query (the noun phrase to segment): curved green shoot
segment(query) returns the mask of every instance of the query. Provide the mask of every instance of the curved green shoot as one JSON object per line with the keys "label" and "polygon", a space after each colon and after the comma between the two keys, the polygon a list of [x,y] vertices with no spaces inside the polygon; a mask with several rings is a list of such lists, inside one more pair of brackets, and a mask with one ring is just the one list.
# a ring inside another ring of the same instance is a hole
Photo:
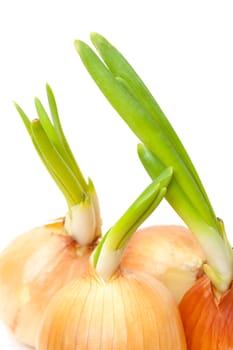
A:
{"label": "curved green shoot", "polygon": [[224,292],[229,286],[233,277],[233,254],[230,249],[230,245],[215,214],[198,174],[191,161],[189,156],[174,130],[157,103],[138,75],[118,50],[99,34],[93,32],[91,39],[101,58],[86,44],[81,41],[75,41],[75,46],[87,70],[105,96],[120,115],[145,146],[141,146],[140,157],[146,169],[153,179],[165,167],[172,166],[174,170],[174,177],[165,196],[169,202],[198,238],[206,254],[208,264],[204,268],[217,291]]}
{"label": "curved green shoot", "polygon": [[[147,106],[141,96],[145,96],[145,92],[140,90],[139,78],[136,75],[135,79],[137,86],[132,88],[133,77],[126,80],[127,71],[123,79],[122,71],[128,69],[122,64],[117,75],[114,70],[114,76],[107,63],[112,59],[112,63],[118,60],[114,60],[117,51],[111,46],[107,47],[112,49],[110,57],[106,63],[103,57],[104,48],[102,47],[101,53],[104,63],[99,58],[89,46],[81,41],[76,41],[75,46],[86,68],[103,93],[112,105],[142,142],[154,153],[156,153],[159,159],[163,159],[166,167],[171,164],[175,165],[174,169],[176,172],[177,181],[185,188],[189,188],[189,194],[195,206],[205,221],[214,226],[218,226],[214,213],[200,182],[196,180],[197,175],[193,176],[194,171],[189,168],[191,161],[184,162],[183,159],[173,146],[172,140],[169,136],[171,129],[167,127],[168,123],[158,123],[158,118],[160,121],[160,113],[157,114],[157,118],[155,118],[155,108],[153,115]],[[117,59],[120,57],[117,54]],[[102,41],[106,40],[102,38]]]}
{"label": "curved green shoot", "polygon": [[[46,88],[51,116],[51,120],[40,100],[36,97],[35,103],[38,119],[31,121],[19,105],[15,104],[17,110],[29,134],[37,152],[45,166],[66,199],[69,210],[66,219],[66,229],[78,242],[80,237],[83,245],[95,239],[95,235],[99,236],[101,223],[97,195],[93,184],[90,179],[87,183],[76,161],[70,148],[63,131],[58,113],[56,101],[51,87],[47,84]],[[82,217],[89,218],[91,223],[86,223],[86,231],[90,231],[89,237],[83,238],[82,232],[79,232],[81,226],[77,223]]]}
{"label": "curved green shoot", "polygon": [[151,183],[121,217],[110,230],[106,233],[93,253],[92,258],[92,263],[98,273],[104,280],[108,280],[112,276],[119,266],[121,259],[123,253],[128,241],[136,230],[155,209],[164,197],[172,177],[173,172],[172,168],[167,168]]}

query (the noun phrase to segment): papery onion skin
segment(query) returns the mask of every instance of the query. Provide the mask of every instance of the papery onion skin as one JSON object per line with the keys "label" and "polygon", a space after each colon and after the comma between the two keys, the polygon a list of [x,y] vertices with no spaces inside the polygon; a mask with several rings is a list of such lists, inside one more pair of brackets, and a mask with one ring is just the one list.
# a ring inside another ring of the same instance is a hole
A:
{"label": "papery onion skin", "polygon": [[19,341],[31,346],[35,346],[35,337],[45,309],[51,297],[62,287],[67,283],[81,275],[85,270],[88,264],[90,254],[94,247],[80,248],[77,244],[71,237],[65,234],[64,229],[64,221],[61,219],[44,226],[38,227],[16,238],[0,255],[0,318],[3,322],[13,333]]}
{"label": "papery onion skin", "polygon": [[186,345],[181,320],[175,303],[168,290],[159,282],[147,275],[124,272],[119,272],[112,277],[110,281],[106,282],[96,275],[95,271],[90,271],[87,275],[68,284],[53,297],[47,309],[38,335],[37,350],[76,350],[80,349],[91,350],[153,350],[175,350],[186,350]]}
{"label": "papery onion skin", "polygon": [[170,291],[178,304],[185,293],[196,281],[202,273],[202,266],[205,260],[204,254],[196,239],[188,229],[182,226],[176,225],[161,225],[146,227],[141,229],[136,232],[131,239],[125,251],[121,264],[122,268],[128,270],[146,272],[162,282]]}
{"label": "papery onion skin", "polygon": [[233,349],[233,333],[232,329],[233,321],[233,286],[217,300],[212,288],[212,286],[207,276],[203,276],[184,296],[180,304],[180,311],[185,331],[187,342],[187,346],[189,350],[228,350]]}

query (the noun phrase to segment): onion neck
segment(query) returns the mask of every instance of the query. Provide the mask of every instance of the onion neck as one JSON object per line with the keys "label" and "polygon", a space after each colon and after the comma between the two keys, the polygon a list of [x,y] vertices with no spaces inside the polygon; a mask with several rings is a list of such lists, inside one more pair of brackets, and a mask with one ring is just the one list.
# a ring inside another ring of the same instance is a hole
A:
{"label": "onion neck", "polygon": [[71,207],[65,218],[65,230],[82,246],[89,245],[101,236],[101,227],[100,212],[98,200],[93,184],[90,179],[90,186],[85,198],[79,203]]}
{"label": "onion neck", "polygon": [[51,116],[51,120],[42,104],[38,98],[34,100],[38,118],[31,121],[19,106],[15,104],[17,110],[29,134],[39,156],[50,174],[67,201],[68,208],[68,212],[65,219],[65,226],[67,233],[73,237],[80,245],[87,245],[93,242],[101,233],[101,224],[98,200],[95,188],[91,180],[86,181],[75,159],[64,134],[60,121],[56,101],[52,90],[49,85],[46,85],[47,96]]}
{"label": "onion neck", "polygon": [[139,148],[139,155],[142,163],[153,180],[166,167],[171,166],[174,171],[174,176],[167,191],[166,198],[198,239],[206,255],[207,263],[204,268],[216,291],[222,293],[228,289],[233,277],[233,255],[231,247],[221,223],[216,216],[197,172],[189,156],[173,128],[152,95],[131,66],[118,50],[99,34],[93,33],[91,39],[101,58],[86,44],[81,41],[76,41],[75,46],[86,68],[104,95],[140,140],[142,144]]}
{"label": "onion neck", "polygon": [[173,172],[172,168],[167,168],[151,183],[113,226],[104,236],[96,248],[92,255],[92,264],[99,275],[105,280],[109,280],[119,267],[123,253],[128,242],[135,231],[156,208],[164,197],[167,191],[167,188],[171,180]]}

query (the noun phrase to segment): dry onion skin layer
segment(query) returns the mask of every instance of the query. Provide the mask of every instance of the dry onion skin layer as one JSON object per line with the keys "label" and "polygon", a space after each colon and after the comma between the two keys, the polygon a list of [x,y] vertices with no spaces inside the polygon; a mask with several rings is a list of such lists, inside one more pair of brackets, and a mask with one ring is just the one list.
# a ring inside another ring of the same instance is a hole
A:
{"label": "dry onion skin layer", "polygon": [[137,271],[146,272],[160,281],[169,289],[178,304],[183,296],[203,273],[202,269],[205,259],[204,254],[197,240],[190,230],[182,226],[176,225],[159,225],[141,228],[134,234],[125,250],[121,263],[121,268],[130,271]]}
{"label": "dry onion skin layer", "polygon": [[17,104],[16,107],[25,125],[33,143],[41,159],[66,199],[68,207],[68,212],[65,218],[34,229],[20,236],[5,249],[0,256],[0,318],[16,336],[18,340],[31,346],[35,346],[35,336],[44,311],[52,295],[68,282],[81,275],[87,266],[88,259],[101,233],[101,224],[98,200],[96,192],[90,179],[87,183],[82,174],[67,142],[61,126],[55,99],[51,89],[47,84],[46,89],[52,120],[50,119],[41,102],[36,97],[35,102],[38,119],[31,121]]}
{"label": "dry onion skin layer", "polygon": [[91,271],[86,276],[67,285],[54,296],[46,312],[46,318],[40,333],[37,349],[62,350],[82,349],[89,350],[99,349],[104,350],[142,350],[167,349],[186,349],[182,326],[177,309],[167,289],[160,283],[148,276],[138,273],[120,272],[112,277],[108,284]]}
{"label": "dry onion skin layer", "polygon": [[180,311],[184,327],[186,331],[187,348],[191,350],[229,350],[233,348],[232,324],[233,324],[232,312],[233,304],[233,289],[232,285],[226,292],[221,295],[221,298],[216,298],[210,281],[207,276],[202,276],[196,283],[185,295],[180,304]]}
{"label": "dry onion skin layer", "polygon": [[164,196],[172,175],[171,169],[166,169],[142,194],[111,229],[107,232],[98,245],[92,255],[89,271],[84,276],[68,284],[53,297],[45,313],[38,336],[37,350],[76,350],[80,349],[91,350],[99,349],[104,350],[118,350],[172,349],[176,348],[177,350],[186,349],[186,344],[181,319],[175,301],[168,290],[158,281],[146,274],[122,271],[119,265],[125,248],[131,236],[136,229],[156,207]]}
{"label": "dry onion skin layer", "polygon": [[[88,71],[108,100],[142,142],[138,147],[139,156],[145,168],[153,180],[164,167],[173,166],[174,174],[166,195],[167,200],[184,221],[199,241],[206,258],[206,262],[203,267],[207,283],[203,285],[200,280],[184,296],[181,303],[181,313],[188,342],[188,349],[210,349],[227,350],[233,347],[232,319],[230,315],[232,303],[233,255],[232,249],[226,234],[222,220],[217,218],[196,170],[185,149],[170,123],[153,97],[140,78],[119,51],[104,38],[98,34],[93,33],[90,38],[102,59],[100,59],[88,45],[80,41],[76,41],[76,47],[82,60]],[[199,333],[196,333],[194,318],[198,316],[198,327]],[[205,337],[204,345],[200,344],[200,339]],[[214,308],[210,300],[214,301],[216,305]],[[190,311],[186,313],[186,308]]]}
{"label": "dry onion skin layer", "polygon": [[27,344],[31,346],[35,346],[35,339],[44,311],[53,295],[67,283],[80,276],[88,269],[89,263],[89,258],[94,246],[83,247],[79,246],[75,240],[64,232],[64,220],[62,219],[46,225],[38,227],[16,238],[2,253],[0,257],[0,315],[1,319],[19,341]]}

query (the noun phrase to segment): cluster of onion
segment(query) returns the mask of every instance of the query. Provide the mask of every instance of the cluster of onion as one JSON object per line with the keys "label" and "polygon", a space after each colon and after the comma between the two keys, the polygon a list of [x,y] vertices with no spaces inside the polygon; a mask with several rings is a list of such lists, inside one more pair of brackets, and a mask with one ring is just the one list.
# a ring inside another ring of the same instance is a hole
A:
{"label": "cluster of onion", "polygon": [[[179,349],[185,349],[185,343],[181,324],[176,306],[169,293],[155,277],[168,287],[178,301],[189,285],[195,281],[203,261],[203,256],[199,248],[185,229],[181,228],[160,227],[136,232],[135,237],[125,249],[125,245],[110,254],[105,252],[102,260],[100,252],[106,244],[98,243],[101,233],[101,223],[97,196],[92,181],[86,183],[71,152],[61,127],[54,95],[51,89],[47,84],[47,93],[52,119],[52,123],[40,101],[35,99],[38,118],[31,122],[21,108],[15,105],[29,133],[39,155],[65,197],[68,205],[68,214],[64,217],[32,230],[16,238],[0,255],[0,318],[21,342],[34,347],[39,333],[38,349],[75,349],[79,347],[89,349],[98,348],[98,335],[103,349],[119,348],[136,349],[153,348],[159,344],[161,349],[173,347],[174,341]],[[156,262],[156,254],[165,242],[171,242],[174,229],[179,237],[176,252],[179,250],[175,275],[180,277],[180,290],[174,290],[174,276],[169,267],[174,251],[171,244],[166,254],[168,246],[164,247],[164,262],[168,260],[161,271],[161,260]],[[136,224],[132,225],[131,221],[120,220],[117,226],[121,232],[116,235],[118,240],[126,242],[126,238],[120,236],[126,231],[127,241],[141,221],[137,218],[142,214],[134,204],[132,210]],[[159,180],[164,191],[167,182],[159,176],[155,187],[156,199]],[[96,249],[99,263],[94,266],[89,260]],[[102,309],[93,314],[92,305],[100,303]],[[152,260],[148,246],[149,238],[155,253]],[[125,332],[119,337],[121,325],[125,323]],[[164,322],[167,322],[169,314],[169,322],[165,328],[168,335],[164,336]],[[104,337],[102,330],[108,324],[108,333]],[[140,258],[137,253],[139,249],[144,252],[144,257]],[[186,264],[187,257],[193,259],[194,264]],[[72,332],[65,332],[67,325],[72,325]],[[145,305],[145,314],[140,305],[140,299]],[[58,322],[60,326],[51,327],[51,323]],[[139,331],[141,335],[141,339],[134,337]],[[138,319],[138,323],[132,324],[133,318]],[[147,268],[139,269],[147,262]],[[80,335],[77,345],[76,333]],[[115,309],[116,303],[121,310]],[[159,193],[159,202],[163,196]],[[127,225],[131,227],[127,233]],[[123,260],[119,259],[123,253]],[[64,337],[57,336],[64,333]],[[171,310],[174,316],[170,317]],[[145,219],[144,213],[141,220]],[[160,325],[160,319],[164,320]],[[171,328],[173,333],[170,337]]]}
{"label": "cluster of onion", "polygon": [[[183,146],[161,110],[139,77],[120,53],[100,35],[94,33],[91,37],[105,64],[98,57],[89,46],[80,41],[75,43],[82,60],[92,76],[108,99],[144,144],[138,147],[139,157],[154,182],[150,185],[115,225],[99,240],[101,223],[97,196],[92,181],[86,182],[72,154],[62,131],[55,101],[51,88],[46,86],[52,121],[37,98],[36,105],[39,118],[31,123],[20,107],[16,106],[42,160],[65,196],[68,206],[67,216],[37,228],[19,237],[7,247],[0,257],[0,317],[13,332],[19,340],[40,350],[111,349],[174,349],[186,349],[186,341],[189,350],[215,349],[228,350],[232,345],[230,309],[232,300],[233,255],[222,224],[216,217],[199,178]],[[179,226],[154,226],[135,231],[160,202],[164,196],[191,229]],[[185,331],[186,340],[176,304],[178,303]],[[209,326],[214,314],[215,322]],[[171,165],[176,175],[172,175]]]}
{"label": "cluster of onion", "polygon": [[[174,176],[168,188],[166,199],[187,225],[199,242],[204,253],[206,261],[203,265],[203,275],[184,295],[180,304],[180,310],[185,331],[188,349],[193,350],[217,349],[222,350],[228,350],[233,348],[232,321],[231,313],[233,300],[232,296],[233,266],[233,251],[226,235],[222,221],[217,218],[196,170],[193,165],[189,156],[174,130],[155,100],[140,78],[119,51],[104,38],[97,33],[93,33],[90,38],[101,58],[86,44],[81,41],[75,41],[77,50],[86,68],[104,95],[132,130],[142,142],[138,149],[139,156],[145,168],[152,179],[156,178],[161,171],[168,166],[173,166]],[[133,263],[132,268],[143,270],[142,265]],[[146,256],[146,261],[154,255],[150,251],[150,257]],[[143,244],[140,249],[144,250]]]}
{"label": "cluster of onion", "polygon": [[82,175],[67,143],[60,122],[55,99],[51,89],[47,84],[47,94],[53,121],[53,125],[40,101],[36,98],[36,106],[39,119],[31,122],[20,107],[16,105],[18,111],[24,122],[38,153],[67,200],[68,212],[64,218],[58,219],[47,224],[33,229],[17,237],[0,255],[0,318],[13,333],[19,341],[31,346],[35,345],[37,331],[47,305],[54,294],[67,283],[80,276],[86,271],[91,253],[95,247],[101,234],[101,225],[98,201],[95,189],[91,181],[87,184]]}

